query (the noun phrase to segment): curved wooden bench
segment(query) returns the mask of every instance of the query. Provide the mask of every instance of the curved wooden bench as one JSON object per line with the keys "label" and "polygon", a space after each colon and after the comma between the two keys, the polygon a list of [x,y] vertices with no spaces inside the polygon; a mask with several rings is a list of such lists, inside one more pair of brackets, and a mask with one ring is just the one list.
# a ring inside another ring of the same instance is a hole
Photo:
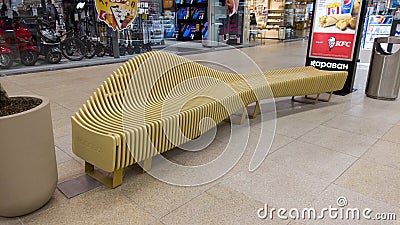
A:
{"label": "curved wooden bench", "polygon": [[[273,97],[294,96],[317,94],[316,102],[320,93],[331,92],[342,89],[347,76],[347,72],[335,72],[321,71],[311,67],[294,68],[255,74],[247,74],[241,75],[217,71],[176,55],[164,52],[149,52],[135,57],[122,65],[104,82],[71,119],[72,125],[72,148],[74,153],[85,161],[85,172],[109,187],[113,188],[122,184],[122,175],[123,169],[140,161],[144,161],[144,170],[150,169],[152,156],[162,153],[199,136],[201,132],[198,127],[201,120],[206,117],[211,118],[218,124],[232,113],[242,108],[246,109],[247,105],[256,102],[256,109],[253,114],[255,118],[259,104],[259,100]],[[213,122],[203,124],[206,130],[215,125]],[[93,167],[112,173],[109,177]]]}

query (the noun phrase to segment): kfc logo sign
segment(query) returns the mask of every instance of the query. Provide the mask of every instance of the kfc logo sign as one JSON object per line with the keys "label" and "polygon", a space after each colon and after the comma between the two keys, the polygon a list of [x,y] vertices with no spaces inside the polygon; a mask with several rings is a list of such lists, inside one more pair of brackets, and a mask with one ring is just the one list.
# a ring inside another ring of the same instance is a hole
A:
{"label": "kfc logo sign", "polygon": [[330,37],[328,40],[328,44],[329,50],[330,52],[335,45],[336,41],[335,37]]}
{"label": "kfc logo sign", "polygon": [[340,59],[351,59],[354,45],[354,34],[324,33],[319,33],[317,32],[313,34],[312,40],[312,44],[310,54],[310,56],[315,57],[320,57]]}
{"label": "kfc logo sign", "polygon": [[329,50],[331,51],[333,47],[337,46],[338,47],[344,47],[351,48],[351,43],[353,42],[349,41],[338,41],[334,38],[336,37],[330,37],[327,42],[328,44]]}
{"label": "kfc logo sign", "polygon": [[351,47],[351,43],[353,42],[347,41],[336,41],[336,42],[335,46],[342,47],[352,48]]}

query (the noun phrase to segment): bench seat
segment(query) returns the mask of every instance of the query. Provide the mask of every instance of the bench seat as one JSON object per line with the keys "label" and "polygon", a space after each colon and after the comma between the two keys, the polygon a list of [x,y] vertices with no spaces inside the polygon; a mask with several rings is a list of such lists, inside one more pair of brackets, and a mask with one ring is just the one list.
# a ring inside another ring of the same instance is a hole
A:
{"label": "bench seat", "polygon": [[[138,56],[125,63],[112,74],[71,118],[72,128],[72,148],[74,153],[85,161],[85,172],[109,187],[114,188],[122,183],[122,169],[144,160],[144,170],[150,169],[152,157],[169,150],[199,136],[201,132],[198,127],[201,120],[206,117],[212,118],[218,124],[234,112],[251,104],[267,98],[290,96],[299,96],[324,93],[339,90],[343,87],[347,76],[347,72],[335,72],[321,71],[311,67],[294,68],[251,74],[236,74],[217,71],[176,55],[164,52],[149,52]],[[214,123],[201,124],[207,129],[211,129]],[[110,172],[111,176],[106,175],[101,171]]]}

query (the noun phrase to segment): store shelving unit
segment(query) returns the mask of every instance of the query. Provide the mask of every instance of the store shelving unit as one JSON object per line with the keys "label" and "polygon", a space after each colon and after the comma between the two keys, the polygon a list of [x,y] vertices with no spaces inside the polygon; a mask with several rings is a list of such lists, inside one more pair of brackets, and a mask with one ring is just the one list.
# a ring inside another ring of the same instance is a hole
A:
{"label": "store shelving unit", "polygon": [[307,4],[307,0],[297,0],[295,3],[294,25],[294,32],[295,30],[294,36],[297,37],[303,37],[305,36],[305,32],[304,32],[308,24],[308,20],[305,18],[309,17],[306,15],[307,9],[306,11]]}
{"label": "store shelving unit", "polygon": [[55,6],[60,19],[59,23],[57,23],[56,30],[57,32],[64,33],[66,30],[64,19],[63,9],[62,6],[62,1],[60,0],[56,0],[54,4]]}
{"label": "store shelving unit", "polygon": [[295,25],[295,19],[296,9],[295,0],[287,0],[285,3],[285,21],[284,25],[286,28],[286,32],[285,39],[292,38],[293,34],[293,30]]}
{"label": "store shelving unit", "polygon": [[173,18],[171,19],[163,19],[162,22],[163,27],[164,31],[164,37],[167,38],[171,38],[175,37],[175,22]]}
{"label": "store shelving unit", "polygon": [[207,1],[201,0],[177,0],[175,3],[176,24],[177,24],[178,31],[176,39],[181,41],[198,40],[202,40],[204,30],[207,20]]}
{"label": "store shelving unit", "polygon": [[171,0],[165,0],[161,2],[163,2],[162,9],[163,7],[162,13],[162,17],[160,17],[162,25],[164,32],[164,38],[175,38],[175,1]]}
{"label": "store shelving unit", "polygon": [[265,10],[266,20],[266,25],[264,30],[262,30],[263,37],[265,38],[278,39],[279,27],[284,25],[285,19],[285,2],[284,0],[280,1],[279,0],[277,1],[268,1],[267,6]]}
{"label": "store shelving unit", "polygon": [[309,19],[308,18],[306,7],[307,7],[307,0],[287,0],[285,3],[285,13],[286,39],[304,37],[305,35],[305,29],[307,29],[310,23]]}
{"label": "store shelving unit", "polygon": [[391,27],[392,23],[392,16],[372,15],[370,16],[369,16],[366,22],[366,25],[364,29],[364,36],[362,42],[362,48],[365,49],[372,49],[373,45],[374,39],[380,37],[385,37],[390,36]]}
{"label": "store shelving unit", "polygon": [[312,18],[308,15],[312,10],[313,1],[311,0],[248,0],[247,3],[250,7],[249,12],[255,14],[257,22],[258,28],[262,32],[262,36],[265,38],[278,39],[279,27],[286,27],[286,38],[306,37],[306,31],[310,26]]}
{"label": "store shelving unit", "polygon": [[284,23],[284,10],[282,9],[268,9],[267,14],[266,28],[269,29],[273,29],[278,30],[279,28],[280,25],[281,27]]}

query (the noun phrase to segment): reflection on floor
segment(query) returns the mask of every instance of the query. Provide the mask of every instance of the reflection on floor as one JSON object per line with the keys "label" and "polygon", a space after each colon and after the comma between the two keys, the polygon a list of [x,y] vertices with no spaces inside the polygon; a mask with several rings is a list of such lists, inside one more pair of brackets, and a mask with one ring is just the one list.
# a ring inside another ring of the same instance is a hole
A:
{"label": "reflection on floor", "polygon": [[[0,224],[267,224],[330,224],[338,222],[342,224],[367,224],[364,220],[335,220],[328,218],[321,220],[282,220],[275,216],[273,220],[257,218],[257,210],[266,204],[270,207],[298,208],[311,207],[318,209],[331,206],[336,208],[338,196],[347,197],[348,207],[363,209],[370,208],[375,212],[395,212],[400,216],[400,109],[399,101],[380,101],[365,97],[364,90],[368,66],[360,66],[357,72],[355,87],[359,90],[346,96],[333,96],[332,102],[307,105],[291,102],[289,98],[276,99],[277,118],[275,136],[267,158],[255,172],[248,172],[248,166],[257,142],[257,129],[260,125],[260,119],[250,120],[252,129],[246,152],[236,166],[221,178],[211,183],[195,187],[178,187],[159,181],[147,174],[141,174],[130,168],[126,170],[123,185],[115,189],[109,189],[102,186],[79,196],[67,199],[57,190],[50,202],[40,210],[19,218],[0,218]],[[11,95],[35,94],[50,97],[52,111],[59,177],[59,183],[69,180],[84,174],[83,161],[72,154],[70,117],[118,65],[114,64],[6,77],[1,77],[0,81]],[[260,70],[269,70],[304,65],[307,43],[303,41],[241,49],[242,54],[235,50],[225,51],[186,56],[194,59],[212,62],[216,60],[226,68],[240,72]],[[165,156],[175,162],[187,165],[196,165],[214,160],[229,142],[230,124],[223,123],[218,126],[217,137],[212,144],[202,151],[190,152],[178,148],[169,152]],[[264,115],[271,115],[273,108],[269,101],[262,104]],[[243,61],[247,54],[255,63]],[[368,224],[380,224],[380,221],[368,221]]]}

